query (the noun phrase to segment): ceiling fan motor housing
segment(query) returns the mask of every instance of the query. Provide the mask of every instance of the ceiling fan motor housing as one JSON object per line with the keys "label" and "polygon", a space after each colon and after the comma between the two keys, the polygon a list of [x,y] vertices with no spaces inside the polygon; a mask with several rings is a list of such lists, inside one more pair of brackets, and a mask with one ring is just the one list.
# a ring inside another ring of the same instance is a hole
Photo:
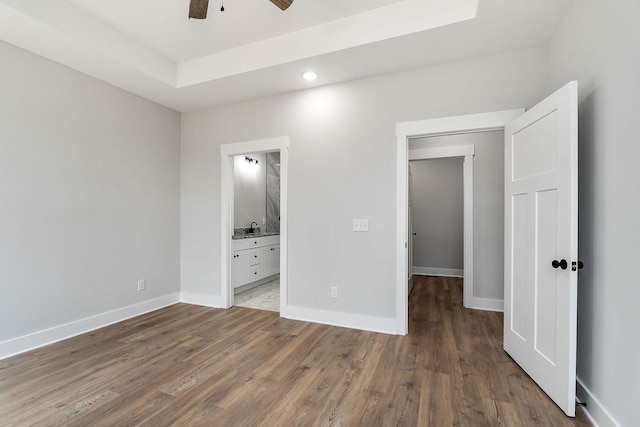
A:
{"label": "ceiling fan motor housing", "polygon": [[[207,15],[208,6],[209,0],[190,0],[189,14],[189,18],[200,19],[206,19]],[[280,9],[284,11],[290,7],[294,0],[270,0],[273,4],[280,8]],[[224,6],[222,6],[221,11],[224,11]]]}

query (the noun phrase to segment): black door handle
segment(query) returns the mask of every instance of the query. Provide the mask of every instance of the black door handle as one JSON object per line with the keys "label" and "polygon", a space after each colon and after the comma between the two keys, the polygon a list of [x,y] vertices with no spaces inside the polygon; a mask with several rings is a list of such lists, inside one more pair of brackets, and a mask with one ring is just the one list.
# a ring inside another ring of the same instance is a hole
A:
{"label": "black door handle", "polygon": [[572,271],[576,271],[584,268],[584,263],[580,260],[576,261],[578,262],[574,261],[572,263]]}
{"label": "black door handle", "polygon": [[552,263],[552,267],[556,269],[559,267],[563,270],[565,270],[568,268],[568,264],[566,260],[564,259],[563,259],[559,261],[557,260],[553,260]]}

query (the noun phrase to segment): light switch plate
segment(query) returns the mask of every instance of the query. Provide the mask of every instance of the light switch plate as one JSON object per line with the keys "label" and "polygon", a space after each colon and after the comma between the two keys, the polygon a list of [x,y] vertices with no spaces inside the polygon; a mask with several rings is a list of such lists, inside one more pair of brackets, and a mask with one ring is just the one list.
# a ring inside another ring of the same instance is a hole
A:
{"label": "light switch plate", "polygon": [[353,222],[353,231],[356,232],[368,232],[368,220],[366,219],[354,219]]}

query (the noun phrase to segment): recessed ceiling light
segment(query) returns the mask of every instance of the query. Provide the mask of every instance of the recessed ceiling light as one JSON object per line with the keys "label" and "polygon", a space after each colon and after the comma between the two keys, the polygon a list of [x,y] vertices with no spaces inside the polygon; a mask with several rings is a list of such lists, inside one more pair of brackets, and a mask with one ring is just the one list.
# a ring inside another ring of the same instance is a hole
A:
{"label": "recessed ceiling light", "polygon": [[316,80],[318,78],[318,74],[316,72],[310,71],[308,71],[304,73],[303,72],[302,76],[305,80],[310,81]]}

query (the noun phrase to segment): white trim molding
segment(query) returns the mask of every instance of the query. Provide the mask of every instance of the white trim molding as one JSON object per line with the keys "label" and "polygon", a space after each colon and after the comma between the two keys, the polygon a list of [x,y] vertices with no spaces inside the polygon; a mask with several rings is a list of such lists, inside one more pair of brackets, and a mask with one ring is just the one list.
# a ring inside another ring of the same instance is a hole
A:
{"label": "white trim molding", "polygon": [[0,343],[0,360],[76,336],[98,329],[175,304],[180,302],[180,293],[174,293],[164,296],[95,315],[12,339]]}
{"label": "white trim molding", "polygon": [[[408,220],[408,166],[409,156],[408,143],[410,139],[428,136],[474,132],[479,132],[504,129],[505,125],[509,123],[523,113],[524,109],[500,111],[399,123],[396,124],[397,181],[396,246],[396,333],[400,335],[406,335],[408,331],[408,288],[407,283],[408,271],[407,252]],[[472,155],[463,154],[465,158],[464,171],[472,177],[473,168]],[[467,264],[473,260],[469,259],[467,249],[473,250],[465,247],[465,272],[470,278],[474,269]],[[465,205],[469,206],[473,201],[466,197],[468,192],[472,194],[472,188],[467,188],[465,180]],[[465,216],[465,233],[471,232],[473,223]],[[473,297],[465,295],[465,305],[470,307],[474,305]]]}
{"label": "white trim molding", "polygon": [[500,111],[474,114],[468,115],[447,117],[400,123],[396,124],[396,136],[404,135],[413,138],[428,136],[447,134],[457,134],[471,132],[478,132],[496,130],[502,130],[504,126],[525,112],[524,108]]}
{"label": "white trim molding", "polygon": [[455,146],[435,147],[431,148],[411,149],[408,153],[408,157],[409,161],[415,160],[432,159],[445,158],[460,157],[475,156],[475,149],[474,145],[457,145]]}
{"label": "white trim molding", "polygon": [[223,300],[221,296],[213,295],[209,295],[198,293],[184,292],[180,292],[180,302],[195,305],[213,308],[225,308]]}
{"label": "white trim molding", "polygon": [[586,403],[587,407],[580,406],[589,419],[595,427],[620,427],[620,424],[616,421],[610,413],[594,395],[589,388],[585,386],[583,382],[577,377],[576,398],[581,402]]}
{"label": "white trim molding", "polygon": [[444,277],[449,277],[464,278],[464,269],[448,269],[442,268],[424,267],[420,267],[414,266],[412,270],[412,274],[419,275],[433,276]]}
{"label": "white trim molding", "polygon": [[500,312],[504,312],[504,300],[500,299],[482,298],[477,297],[473,296],[469,308],[477,310],[489,311]]}
{"label": "white trim molding", "polygon": [[381,333],[390,334],[396,334],[396,320],[393,318],[385,318],[363,315],[349,313],[329,311],[296,306],[289,306],[285,317],[289,319],[317,323],[341,327]]}

